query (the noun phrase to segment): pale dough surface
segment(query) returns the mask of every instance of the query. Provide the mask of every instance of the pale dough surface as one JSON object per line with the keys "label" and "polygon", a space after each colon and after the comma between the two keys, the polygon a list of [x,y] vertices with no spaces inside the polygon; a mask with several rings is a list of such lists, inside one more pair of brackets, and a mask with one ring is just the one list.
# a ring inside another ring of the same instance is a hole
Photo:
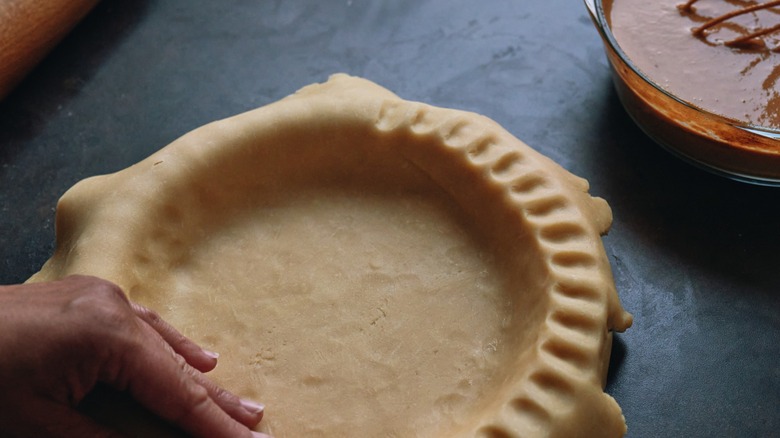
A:
{"label": "pale dough surface", "polygon": [[[600,238],[610,225],[612,215],[605,201],[587,195],[588,185],[519,141],[490,120],[474,114],[405,101],[371,82],[338,74],[324,84],[312,85],[277,103],[196,129],[143,161],[120,172],[84,180],[67,192],[57,206],[57,252],[30,281],[43,281],[74,273],[97,275],[116,282],[135,300],[152,307],[182,332],[222,356],[212,378],[225,388],[268,405],[260,429],[279,437],[420,437],[620,436],[626,425],[614,400],[602,391],[613,330],[625,330],[632,319],[620,306]],[[123,425],[138,423],[121,408],[104,408],[105,414]],[[152,431],[125,431],[134,436],[153,436]]]}
{"label": "pale dough surface", "polygon": [[285,201],[239,217],[192,246],[190,254],[155,291],[132,297],[160,311],[163,317],[209,349],[224,353],[212,376],[224,386],[267,404],[268,412],[262,428],[277,437],[326,436],[444,436],[494,389],[506,351],[506,338],[511,319],[511,295],[491,253],[464,226],[452,201],[421,194],[378,194],[338,189],[316,190],[291,196]]}

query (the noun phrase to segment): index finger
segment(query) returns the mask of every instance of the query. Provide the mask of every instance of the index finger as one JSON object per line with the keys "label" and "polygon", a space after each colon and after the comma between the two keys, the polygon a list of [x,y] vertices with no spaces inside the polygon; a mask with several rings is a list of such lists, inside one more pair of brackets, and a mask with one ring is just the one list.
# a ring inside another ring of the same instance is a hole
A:
{"label": "index finger", "polygon": [[211,371],[216,367],[218,354],[207,351],[182,334],[170,324],[159,316],[156,312],[142,305],[132,302],[131,306],[135,314],[156,331],[173,349],[177,353],[183,357],[191,365],[198,370],[204,372]]}

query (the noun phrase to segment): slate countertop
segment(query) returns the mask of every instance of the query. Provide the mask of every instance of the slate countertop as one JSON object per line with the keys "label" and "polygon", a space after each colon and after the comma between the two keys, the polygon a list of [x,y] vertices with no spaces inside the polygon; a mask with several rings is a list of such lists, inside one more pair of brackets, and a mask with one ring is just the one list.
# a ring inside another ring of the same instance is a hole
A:
{"label": "slate countertop", "polygon": [[526,1],[488,0],[479,2],[433,0],[173,1],[103,1],[11,95],[0,103],[0,284],[25,281],[52,253],[54,209],[59,196],[81,178],[124,169],[200,125],[275,101],[307,84],[324,81],[332,73],[345,72],[373,80],[407,99],[478,112],[494,119],[519,138],[591,183],[591,193],[607,199],[614,212],[614,226],[604,240],[623,304],[635,317],[634,327],[616,337],[607,390],[623,408],[631,437],[779,436],[780,423],[780,189],[746,185],[710,175],[676,159],[647,138],[626,115],[614,92],[602,45],[582,3],[576,0]]}

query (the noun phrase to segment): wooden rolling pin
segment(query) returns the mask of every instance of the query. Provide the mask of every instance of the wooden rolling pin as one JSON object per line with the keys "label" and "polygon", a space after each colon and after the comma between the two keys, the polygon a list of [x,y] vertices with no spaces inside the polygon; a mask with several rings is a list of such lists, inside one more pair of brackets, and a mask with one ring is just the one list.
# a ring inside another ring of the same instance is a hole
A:
{"label": "wooden rolling pin", "polygon": [[24,77],[98,2],[98,0],[0,0],[0,99],[4,98]]}

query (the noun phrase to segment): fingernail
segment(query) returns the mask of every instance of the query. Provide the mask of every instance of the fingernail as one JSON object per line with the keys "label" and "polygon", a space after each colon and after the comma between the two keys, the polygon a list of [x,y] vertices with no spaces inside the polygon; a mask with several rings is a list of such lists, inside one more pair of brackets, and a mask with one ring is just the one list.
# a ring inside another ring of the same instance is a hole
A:
{"label": "fingernail", "polygon": [[259,414],[264,411],[265,407],[264,405],[250,400],[245,399],[241,399],[240,402],[242,407],[248,412],[253,415]]}
{"label": "fingernail", "polygon": [[251,431],[253,438],[272,438],[271,436],[260,432]]}
{"label": "fingernail", "polygon": [[219,358],[219,354],[215,352],[207,350],[204,349],[203,352],[205,355],[215,360]]}

